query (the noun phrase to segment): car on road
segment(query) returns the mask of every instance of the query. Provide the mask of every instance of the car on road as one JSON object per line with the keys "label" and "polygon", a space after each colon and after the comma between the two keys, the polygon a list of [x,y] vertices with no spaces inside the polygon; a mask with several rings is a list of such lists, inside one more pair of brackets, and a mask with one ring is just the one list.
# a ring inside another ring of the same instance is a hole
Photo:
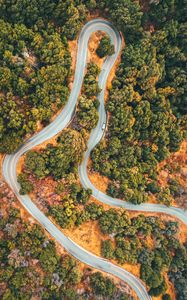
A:
{"label": "car on road", "polygon": [[102,128],[102,130],[105,130],[106,126],[106,123],[103,123]]}

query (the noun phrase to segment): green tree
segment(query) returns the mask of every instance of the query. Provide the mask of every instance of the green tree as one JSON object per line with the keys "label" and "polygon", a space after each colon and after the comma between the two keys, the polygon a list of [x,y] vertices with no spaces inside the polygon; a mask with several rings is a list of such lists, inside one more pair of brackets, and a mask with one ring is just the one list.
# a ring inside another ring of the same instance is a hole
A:
{"label": "green tree", "polygon": [[114,54],[114,45],[111,44],[111,41],[109,37],[108,36],[104,36],[100,41],[99,45],[96,51],[97,55],[101,58],[102,58],[108,55],[110,56],[110,55]]}
{"label": "green tree", "polygon": [[28,176],[24,173],[20,173],[18,176],[17,180],[21,187],[19,193],[22,195],[27,194],[33,191],[34,188],[32,183],[29,181]]}
{"label": "green tree", "polygon": [[111,240],[104,240],[103,242],[102,240],[101,248],[101,252],[102,256],[108,259],[112,259],[114,254],[114,248]]}
{"label": "green tree", "polygon": [[108,278],[105,279],[101,273],[97,272],[91,276],[91,282],[90,280],[91,286],[95,295],[108,296],[110,299],[113,296],[116,290],[116,288],[113,282]]}

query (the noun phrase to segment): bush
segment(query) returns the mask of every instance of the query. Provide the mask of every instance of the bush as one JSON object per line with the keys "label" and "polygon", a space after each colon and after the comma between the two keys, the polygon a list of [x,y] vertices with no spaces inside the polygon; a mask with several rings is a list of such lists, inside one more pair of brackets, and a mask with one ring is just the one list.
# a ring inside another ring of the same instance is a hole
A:
{"label": "bush", "polygon": [[111,44],[111,41],[109,37],[108,36],[104,36],[101,40],[98,47],[96,51],[97,55],[101,58],[105,57],[105,56],[114,54],[114,45]]}
{"label": "bush", "polygon": [[32,183],[29,180],[26,174],[22,173],[20,175],[19,173],[17,180],[21,187],[19,193],[22,195],[27,194],[33,191],[34,188]]}
{"label": "bush", "polygon": [[162,296],[162,300],[171,300],[171,296],[169,294],[165,294]]}
{"label": "bush", "polygon": [[152,181],[152,182],[148,184],[146,190],[151,192],[151,193],[155,194],[159,192],[160,192],[161,189],[160,188],[157,182],[156,181]]}

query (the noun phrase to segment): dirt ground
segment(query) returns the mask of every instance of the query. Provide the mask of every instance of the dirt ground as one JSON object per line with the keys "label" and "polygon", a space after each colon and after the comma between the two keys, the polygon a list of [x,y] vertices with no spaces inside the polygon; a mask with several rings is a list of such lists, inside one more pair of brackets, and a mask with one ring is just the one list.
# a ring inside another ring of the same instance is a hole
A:
{"label": "dirt ground", "polygon": [[171,179],[179,180],[177,181],[180,183],[181,187],[184,191],[184,193],[179,196],[176,197],[173,202],[173,205],[187,209],[187,140],[183,141],[180,147],[179,151],[176,152],[170,155],[170,157],[159,164],[158,167],[159,174],[158,179],[160,185],[163,186],[167,186],[168,181]]}
{"label": "dirt ground", "polygon": [[2,154],[0,154],[0,179],[2,179],[2,164],[4,157],[4,155]]}
{"label": "dirt ground", "polygon": [[[100,250],[102,241],[108,239],[108,235],[105,235],[100,232],[98,225],[96,221],[89,221],[76,228],[63,230],[63,232],[67,235],[74,241],[85,249],[99,256],[101,256]],[[181,243],[183,243],[186,241],[187,231],[187,226],[178,220],[179,226],[179,230],[178,237]],[[124,265],[118,265],[127,270],[136,276],[140,277],[140,269],[139,265],[122,264]],[[172,217],[168,215],[157,213],[144,213],[145,216],[156,216],[166,221],[176,221],[176,218]],[[168,284],[168,288],[167,292],[172,296],[172,300],[176,299],[173,285],[168,279],[165,274]],[[138,216],[141,212],[128,211],[129,216],[132,217]],[[106,210],[112,207],[106,204],[102,206]],[[149,246],[153,245],[153,241],[146,241]],[[96,200],[92,197],[92,201],[98,204],[102,204]],[[154,300],[161,300],[161,297],[153,297]],[[118,264],[114,261],[113,262],[114,264]]]}
{"label": "dirt ground", "polygon": [[[98,226],[97,222],[90,221],[76,228],[63,230],[62,231],[74,241],[85,249],[101,257],[100,251],[101,245],[101,241],[108,239],[108,236],[101,233]],[[49,182],[50,178],[38,183],[38,186],[42,186],[43,194],[40,196],[44,196],[47,198],[51,199],[51,195],[54,191],[55,182]],[[125,264],[121,266],[136,276],[140,277],[140,270],[139,265]],[[181,222],[179,222],[179,233],[178,237],[182,243],[186,240],[187,232],[187,227]],[[144,213],[147,216],[155,215],[165,220],[171,220],[176,221],[176,219],[164,214]],[[142,212],[127,211],[131,218],[138,215]],[[170,282],[168,291],[173,295],[174,291],[173,285]],[[98,204],[102,204],[92,197],[91,200]],[[103,205],[104,209],[108,209],[112,206],[107,205]],[[33,200],[37,198],[34,194],[30,196],[34,199]],[[63,252],[65,250],[60,250],[62,246],[59,246],[58,249]],[[160,300],[162,298],[152,298],[156,300]],[[148,241],[149,245],[152,241]],[[113,261],[115,264],[117,262]],[[24,215],[24,209],[23,212]]]}
{"label": "dirt ground", "polygon": [[[187,209],[187,142],[186,140],[182,142],[180,149],[176,152],[170,155],[168,159],[165,160],[158,165],[158,182],[161,187],[167,187],[169,179],[177,179],[182,187],[186,192],[180,196],[172,200],[172,205],[183,208]],[[91,159],[89,159],[87,169],[88,167],[88,174],[91,181],[94,185],[98,189],[103,192],[106,192],[108,184],[110,181],[108,178],[93,170],[92,163]],[[153,195],[149,195],[148,203],[158,203],[157,198]]]}
{"label": "dirt ground", "polygon": [[[16,208],[20,210],[21,218],[24,222],[28,223],[33,224],[37,223],[35,219],[29,214],[25,210],[19,202],[15,197],[13,193],[7,185],[6,183],[1,180],[0,183],[0,195],[2,192],[4,196],[1,198],[0,207],[1,213],[3,213],[3,215],[6,215],[8,210],[10,206]],[[103,275],[113,279],[117,287],[124,291],[128,292],[135,297],[136,300],[138,300],[138,299],[135,294],[130,287],[118,278],[106,273],[102,272],[101,272]],[[78,266],[80,270],[81,271],[82,271],[84,275],[93,273],[98,271],[81,262],[78,262]],[[47,231],[45,231],[45,235],[46,235],[48,239],[52,239],[55,243],[57,251],[59,255],[66,255],[67,253],[66,251],[60,244],[55,241]],[[89,282],[84,280],[80,284],[76,286],[77,290],[80,289],[86,289],[88,286]],[[41,269],[37,269],[37,271],[41,271]],[[32,266],[35,267],[37,266]]]}
{"label": "dirt ground", "polygon": [[[91,221],[84,224],[77,228],[62,231],[66,234],[74,241],[84,248],[100,256],[100,249],[101,241],[107,239],[108,237],[102,234],[99,230],[98,226],[96,222]],[[88,52],[88,62],[93,61],[97,63],[101,67],[103,60],[98,58],[95,53],[97,47],[100,39],[103,35],[102,31],[93,34],[90,39],[89,43]],[[97,173],[93,173],[89,171],[89,177],[95,186],[99,188],[101,191],[105,192],[108,184],[108,178],[102,176]],[[69,46],[72,58],[72,76],[70,79],[70,89],[71,89],[73,81],[76,62],[77,44],[77,40],[75,41],[69,42]],[[185,151],[186,145],[182,147],[182,152],[176,153],[171,157],[171,162],[173,161],[179,163],[187,160],[187,155]],[[180,229],[179,238],[181,242],[184,242],[187,234],[187,227],[179,221]],[[131,272],[138,277],[140,271],[138,265],[134,266],[124,264],[122,267]],[[110,74],[107,84],[107,88],[110,89],[111,87],[111,82],[115,74],[116,68],[120,61],[120,57]],[[19,205],[21,212],[22,219],[23,218],[30,222],[34,222],[34,219]],[[35,150],[43,148],[49,143],[55,144],[55,138],[54,138],[34,148]],[[152,215],[157,215],[163,219],[168,219],[176,220],[169,216],[161,214],[146,213],[145,216]],[[24,161],[24,157],[22,157],[19,162],[17,169],[17,172],[20,173]],[[173,298],[171,299],[175,299],[173,286],[169,282],[169,291]],[[164,183],[166,179],[166,175],[161,171],[160,179]],[[63,254],[65,251],[58,243],[57,246],[59,253]],[[141,213],[138,212],[129,212],[130,215],[135,216]],[[183,173],[187,172],[187,167],[183,166]],[[2,162],[3,156],[0,154],[0,165]],[[82,269],[86,268],[84,264],[82,264]],[[106,99],[108,95],[108,90],[105,95]],[[152,299],[160,300],[161,299],[157,297]],[[57,116],[59,112],[53,117],[53,119]],[[105,208],[109,208],[109,206],[104,205]],[[182,176],[180,180],[185,180]],[[115,279],[118,283],[119,283],[119,279]],[[1,167],[0,169],[0,177],[1,175]],[[154,198],[151,200],[156,202]],[[163,168],[163,165],[159,166]],[[49,192],[50,190],[50,184],[49,186]],[[100,204],[97,200],[96,202]],[[124,47],[124,41],[123,44]],[[90,168],[90,162],[89,165]]]}
{"label": "dirt ground", "polygon": [[102,37],[105,36],[105,33],[101,31],[99,31],[92,34],[89,40],[88,47],[88,54],[87,59],[88,63],[91,62],[93,62],[99,66],[99,68],[101,68],[104,60],[104,58],[99,58],[97,54],[96,53],[97,48]]}
{"label": "dirt ground", "polygon": [[101,191],[105,193],[106,192],[109,181],[110,180],[106,177],[101,175],[100,173],[92,171],[91,169],[91,165],[92,163],[90,157],[89,159],[87,168],[88,174],[88,176],[90,180],[93,184],[96,187]]}

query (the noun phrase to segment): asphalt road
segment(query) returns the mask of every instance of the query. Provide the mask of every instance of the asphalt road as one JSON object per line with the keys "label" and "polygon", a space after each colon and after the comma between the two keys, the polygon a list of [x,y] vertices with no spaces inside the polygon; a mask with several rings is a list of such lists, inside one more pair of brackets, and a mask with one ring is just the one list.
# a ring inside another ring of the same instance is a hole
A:
{"label": "asphalt road", "polygon": [[[99,77],[99,85],[102,89],[102,92],[99,94],[98,99],[100,103],[99,110],[99,121],[96,128],[92,130],[88,143],[88,147],[81,165],[79,167],[79,175],[82,185],[86,188],[92,188],[93,196],[100,201],[106,204],[124,208],[130,210],[134,211],[153,212],[168,214],[178,218],[184,223],[187,224],[187,211],[177,207],[173,206],[168,207],[164,205],[147,203],[144,203],[140,205],[135,205],[125,201],[119,199],[113,198],[105,194],[99,190],[93,185],[88,176],[87,169],[88,160],[91,152],[94,148],[99,142],[102,138],[104,133],[102,126],[106,123],[106,115],[104,103],[104,93],[106,85],[108,74],[108,70],[106,71],[107,65],[110,58],[108,58],[105,62],[103,67],[103,71],[101,73]],[[117,40],[119,44],[120,38],[119,33],[117,35]],[[119,49],[116,50],[119,51]]]}
{"label": "asphalt road", "polygon": [[[107,78],[111,69],[117,58],[121,47],[121,38],[119,34],[108,21],[100,19],[96,19],[89,22],[83,27],[79,37],[78,44],[77,60],[74,81],[71,93],[68,101],[63,110],[54,121],[40,132],[24,143],[15,154],[6,156],[3,162],[3,174],[4,178],[14,192],[21,203],[25,208],[69,253],[70,253],[79,260],[95,268],[112,274],[127,282],[135,291],[141,300],[146,300],[150,298],[143,283],[133,275],[127,271],[83,249],[62,233],[37,207],[32,201],[28,195],[21,196],[19,193],[19,185],[17,181],[16,168],[19,158],[27,151],[37,145],[38,145],[54,136],[65,128],[70,121],[75,110],[77,99],[78,98],[83,80],[86,63],[88,41],[92,33],[99,30],[106,32],[111,38],[112,42],[115,46],[115,54],[106,59],[103,65],[102,71],[99,77],[99,84],[102,89],[100,96],[100,116],[98,126],[92,133],[89,142],[89,149],[86,153],[84,162],[80,169],[81,180],[85,186],[90,187],[90,183],[85,173],[87,160],[91,149],[100,141],[103,133],[101,130],[102,125],[106,120],[106,115],[104,107],[104,92]],[[106,199],[104,199],[101,193],[93,187],[93,195],[104,202],[111,201],[105,194]],[[81,170],[85,171],[83,175]],[[116,200],[115,199],[117,207],[118,205]]]}

